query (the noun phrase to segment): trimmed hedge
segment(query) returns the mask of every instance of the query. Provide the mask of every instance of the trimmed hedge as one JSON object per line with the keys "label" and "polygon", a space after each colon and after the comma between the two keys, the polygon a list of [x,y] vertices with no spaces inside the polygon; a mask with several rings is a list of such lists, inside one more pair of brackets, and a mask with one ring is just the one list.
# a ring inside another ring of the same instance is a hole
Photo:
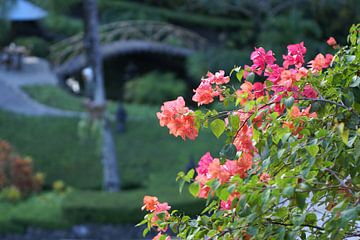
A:
{"label": "trimmed hedge", "polygon": [[0,234],[3,234],[13,232],[21,233],[25,231],[26,228],[30,226],[43,228],[54,229],[70,227],[71,223],[64,218],[62,214],[61,202],[66,193],[46,193],[44,194],[37,195],[16,204],[5,202],[0,202]]}
{"label": "trimmed hedge", "polygon": [[143,4],[127,1],[120,1],[108,0],[106,1],[100,1],[99,6],[101,10],[114,9],[124,12],[133,11],[142,16],[146,15],[159,17],[169,21],[181,24],[192,26],[197,26],[209,28],[235,28],[244,27],[251,28],[252,23],[249,21],[245,21],[242,19],[232,19],[223,17],[219,17],[197,14],[184,12],[174,11],[159,7],[149,6]]}
{"label": "trimmed hedge", "polygon": [[164,189],[160,192],[145,190],[127,191],[118,193],[114,193],[93,191],[75,191],[71,193],[63,200],[62,207],[65,218],[74,223],[110,223],[114,224],[127,223],[138,223],[146,213],[141,211],[142,201],[144,195],[154,195],[158,196],[160,200],[166,200],[172,207],[172,209],[181,209],[186,213],[192,215],[198,214],[204,205],[204,201],[192,199],[188,193],[179,194],[176,187],[172,189]]}

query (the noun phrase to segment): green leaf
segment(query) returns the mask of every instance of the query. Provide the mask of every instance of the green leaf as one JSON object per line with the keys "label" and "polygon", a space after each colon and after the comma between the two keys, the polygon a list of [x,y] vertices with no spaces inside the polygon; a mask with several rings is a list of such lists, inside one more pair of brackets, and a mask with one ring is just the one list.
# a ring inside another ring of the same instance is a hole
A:
{"label": "green leaf", "polygon": [[145,219],[143,220],[139,223],[134,226],[136,227],[141,226],[142,225],[148,222],[148,221],[149,220]]}
{"label": "green leaf", "polygon": [[189,188],[189,192],[195,197],[197,196],[200,189],[200,187],[198,183],[193,183],[191,184],[190,184]]}
{"label": "green leaf", "polygon": [[220,152],[220,156],[225,158],[231,160],[235,159],[237,151],[237,150],[234,144],[230,143],[230,144],[225,145]]}
{"label": "green leaf", "polygon": [[294,97],[292,96],[290,97],[286,99],[285,99],[284,103],[287,109],[289,109],[293,106],[294,102]]}
{"label": "green leaf", "polygon": [[306,194],[302,193],[296,193],[295,195],[296,203],[299,208],[303,210],[305,208],[306,204]]}
{"label": "green leaf", "polygon": [[220,200],[226,201],[228,198],[230,194],[226,188],[224,188],[220,191],[219,196]]}
{"label": "green leaf", "polygon": [[288,186],[286,187],[285,187],[283,191],[283,195],[289,198],[291,198],[294,194],[294,188],[292,186]]}
{"label": "green leaf", "polygon": [[306,224],[315,225],[316,225],[317,221],[317,217],[315,213],[308,213],[307,215],[306,213],[305,222]]}
{"label": "green leaf", "polygon": [[311,146],[307,146],[305,147],[308,152],[309,152],[311,156],[315,157],[317,154],[319,150],[319,147],[316,145],[309,145]]}
{"label": "green leaf", "polygon": [[212,121],[210,125],[210,127],[214,135],[215,135],[218,139],[225,130],[226,126],[226,125],[224,121],[220,119],[215,119],[217,120]]}
{"label": "green leaf", "polygon": [[354,88],[359,86],[360,84],[360,77],[355,75],[352,79],[352,83],[351,83],[350,87]]}
{"label": "green leaf", "polygon": [[146,227],[143,231],[143,237],[145,237],[149,231],[148,227],[147,229]]}
{"label": "green leaf", "polygon": [[255,74],[252,72],[251,72],[247,75],[246,79],[247,81],[253,83],[253,82],[255,78]]}
{"label": "green leaf", "polygon": [[244,70],[242,69],[236,73],[236,76],[239,82],[241,82],[244,74]]}
{"label": "green leaf", "polygon": [[342,130],[341,137],[342,141],[347,145],[348,145],[349,134],[349,130],[348,129],[343,131]]}
{"label": "green leaf", "polygon": [[233,130],[237,130],[239,128],[240,120],[238,116],[239,115],[230,115],[229,118],[230,126],[231,126]]}
{"label": "green leaf", "polygon": [[292,219],[292,223],[293,222],[295,226],[299,226],[303,224],[305,220],[305,216],[304,214],[302,215],[294,215]]}

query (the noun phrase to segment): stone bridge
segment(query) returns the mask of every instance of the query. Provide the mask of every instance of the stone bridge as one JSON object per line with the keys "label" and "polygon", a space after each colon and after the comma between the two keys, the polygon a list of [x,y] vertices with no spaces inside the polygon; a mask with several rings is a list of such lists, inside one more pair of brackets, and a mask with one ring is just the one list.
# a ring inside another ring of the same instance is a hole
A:
{"label": "stone bridge", "polygon": [[[100,33],[101,51],[104,59],[110,58],[114,56],[139,52],[149,52],[186,57],[196,51],[205,49],[207,45],[207,40],[195,33],[181,27],[166,23],[154,21],[120,21],[100,26]],[[86,59],[83,38],[83,33],[78,34],[63,40],[51,46],[50,51],[50,55],[54,68],[55,72],[60,78],[77,72],[86,67]]]}

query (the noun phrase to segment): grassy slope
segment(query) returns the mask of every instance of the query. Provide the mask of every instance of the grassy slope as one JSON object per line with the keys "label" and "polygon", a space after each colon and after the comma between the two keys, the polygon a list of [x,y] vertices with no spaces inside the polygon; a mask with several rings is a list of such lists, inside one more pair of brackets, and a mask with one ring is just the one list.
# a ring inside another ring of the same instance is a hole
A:
{"label": "grassy slope", "polygon": [[[78,119],[70,119],[43,117],[39,118],[29,118],[0,112],[0,123],[4,123],[9,127],[0,129],[0,137],[8,140],[17,147],[20,152],[32,156],[38,169],[45,172],[49,183],[57,179],[63,179],[67,183],[75,187],[86,189],[99,189],[101,184],[101,168],[98,147],[94,141],[82,141],[78,136]],[[126,132],[122,135],[115,133],[120,174],[125,187],[136,186],[153,187],[166,180],[168,184],[175,184],[173,180],[178,171],[185,170],[187,164],[191,158],[195,160],[199,159],[202,154],[210,149],[216,149],[217,144],[215,137],[210,137],[208,132],[201,133],[198,140],[194,142],[188,140],[184,142],[180,138],[176,139],[168,134],[168,130],[159,126],[155,113],[159,108],[134,105],[125,105],[130,120],[126,124]],[[34,86],[25,88],[28,93],[40,102],[64,109],[81,110],[82,99],[71,95],[54,86]],[[116,107],[115,103],[109,103],[109,111],[114,112]]]}
{"label": "grassy slope", "polygon": [[[99,189],[101,185],[101,167],[99,155],[95,141],[82,141],[78,135],[78,119],[51,117],[27,117],[0,111],[0,138],[6,139],[24,155],[29,155],[33,157],[36,169],[45,172],[47,176],[47,184],[50,185],[54,180],[61,179],[70,185],[84,190],[75,190],[67,196],[62,205],[60,197],[53,194],[44,194],[30,199],[15,206],[0,202],[0,232],[17,231],[28,225],[46,227],[63,227],[69,224],[68,220],[80,221],[111,222],[136,222],[143,214],[139,209],[142,198],[145,194],[152,195],[158,195],[162,201],[167,201],[176,208],[183,209],[190,213],[196,211],[201,203],[192,199],[188,196],[179,197],[176,184],[174,179],[178,171],[184,170],[191,156],[195,161],[208,149],[216,149],[218,145],[214,137],[209,137],[209,133],[202,133],[197,142],[185,141],[169,136],[167,129],[160,127],[154,113],[159,108],[131,105],[125,105],[129,116],[129,120],[126,126],[127,131],[124,135],[115,134],[119,164],[122,181],[125,186],[143,186],[136,190],[129,190],[114,194],[86,190],[84,189]],[[72,96],[53,86],[27,87],[26,92],[37,92],[33,96],[43,103],[48,103],[60,108],[75,110],[80,110],[82,100]],[[109,108],[110,112],[115,112],[116,104],[110,104]]]}

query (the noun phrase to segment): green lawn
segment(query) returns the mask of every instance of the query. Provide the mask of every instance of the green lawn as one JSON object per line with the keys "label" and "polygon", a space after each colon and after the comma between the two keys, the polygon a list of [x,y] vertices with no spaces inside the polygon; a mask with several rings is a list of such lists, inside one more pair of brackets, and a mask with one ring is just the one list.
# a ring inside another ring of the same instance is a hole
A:
{"label": "green lawn", "polygon": [[[200,134],[198,141],[186,141],[170,136],[166,128],[161,128],[154,114],[160,107],[153,107],[134,105],[125,105],[129,116],[125,134],[120,135],[114,131],[117,149],[118,165],[124,191],[116,194],[105,193],[101,192],[102,175],[99,148],[95,140],[80,138],[78,134],[79,119],[58,117],[31,117],[0,111],[0,138],[7,140],[23,155],[31,156],[34,161],[35,169],[46,173],[46,185],[50,186],[56,180],[61,179],[68,185],[77,188],[62,201],[51,195],[41,195],[12,207],[6,203],[0,203],[0,228],[6,231],[16,231],[17,227],[30,225],[48,227],[61,227],[69,224],[69,220],[78,222],[86,220],[98,222],[136,222],[143,214],[140,210],[142,198],[145,194],[154,195],[159,195],[161,200],[188,210],[188,212],[195,212],[200,203],[187,196],[179,197],[175,180],[177,172],[184,171],[190,159],[198,160],[204,152],[211,150],[215,153],[220,147],[215,138],[208,131]],[[72,103],[72,110],[78,110],[73,107],[83,100],[70,95],[59,88],[47,86],[36,86],[37,98],[42,101],[66,109],[70,105],[61,103]],[[115,112],[116,105],[112,103],[108,105],[110,112]],[[28,92],[36,90],[26,88]]]}

